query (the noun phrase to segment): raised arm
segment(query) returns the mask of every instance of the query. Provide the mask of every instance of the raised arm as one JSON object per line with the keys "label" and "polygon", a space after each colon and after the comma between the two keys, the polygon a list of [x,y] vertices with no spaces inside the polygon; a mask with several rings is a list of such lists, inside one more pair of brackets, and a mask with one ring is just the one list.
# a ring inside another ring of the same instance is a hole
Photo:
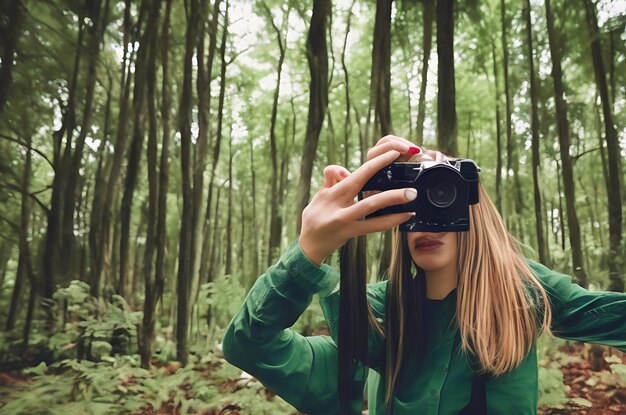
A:
{"label": "raised arm", "polygon": [[[292,244],[277,263],[258,279],[248,295],[241,309],[233,319],[227,330],[223,344],[224,355],[228,361],[252,374],[299,410],[312,414],[336,414],[339,406],[337,388],[338,366],[336,345],[329,336],[304,337],[289,329],[310,303],[313,293],[326,294],[335,287],[339,279],[338,273],[322,263],[324,258],[353,237],[377,231],[388,230],[408,220],[412,213],[393,214],[365,220],[361,218],[383,207],[408,202],[406,189],[390,190],[357,202],[355,198],[365,182],[375,173],[398,158],[400,151],[391,150],[371,159],[352,173],[340,166],[328,166],[324,172],[324,186],[313,198],[302,214],[302,229],[298,242]],[[355,396],[355,405],[359,405],[361,396]]]}
{"label": "raised arm", "polygon": [[626,294],[602,291],[589,291],[572,282],[571,277],[551,270],[538,263],[528,262],[531,268],[545,289],[553,308],[553,318],[552,331],[556,336],[568,339],[601,344],[615,347],[626,352]]}
{"label": "raised arm", "polygon": [[305,337],[289,328],[309,305],[313,295],[318,292],[327,292],[337,285],[339,274],[325,264],[319,267],[306,258],[296,241],[286,250],[277,264],[269,268],[256,282],[250,291],[240,311],[236,314],[228,328],[223,343],[224,356],[229,362],[253,375],[300,411],[313,414],[320,413],[338,413],[337,384],[337,357],[336,346],[328,336]]}

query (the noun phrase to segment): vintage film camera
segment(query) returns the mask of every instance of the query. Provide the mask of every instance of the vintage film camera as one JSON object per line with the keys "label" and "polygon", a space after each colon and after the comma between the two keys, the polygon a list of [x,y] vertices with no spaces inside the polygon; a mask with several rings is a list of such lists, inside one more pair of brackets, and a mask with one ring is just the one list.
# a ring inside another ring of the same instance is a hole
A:
{"label": "vintage film camera", "polygon": [[456,232],[469,230],[470,221],[469,216],[469,205],[478,203],[479,199],[478,187],[480,170],[473,160],[465,159],[458,159],[441,162],[428,161],[416,162],[399,162],[393,163],[377,172],[362,188],[360,192],[378,190],[382,191],[399,188],[412,187],[416,189],[418,194],[416,199],[405,204],[390,206],[370,214],[367,218],[393,213],[408,212],[416,212],[415,216],[408,221],[400,225],[399,230],[405,232],[447,232],[452,231]]}

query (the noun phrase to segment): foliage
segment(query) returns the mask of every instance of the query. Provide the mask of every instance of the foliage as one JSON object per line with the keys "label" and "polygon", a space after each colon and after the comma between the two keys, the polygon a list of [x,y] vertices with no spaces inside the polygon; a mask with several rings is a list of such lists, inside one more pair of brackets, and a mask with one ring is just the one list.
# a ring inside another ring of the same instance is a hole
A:
{"label": "foliage", "polygon": [[538,341],[537,345],[539,365],[538,373],[539,385],[539,407],[563,408],[568,399],[566,395],[567,388],[563,380],[563,374],[558,363],[557,358],[560,353],[557,348],[564,343],[563,341],[551,336],[543,335]]}
{"label": "foliage", "polygon": [[110,301],[91,296],[89,285],[81,281],[72,281],[68,287],[58,289],[53,297],[56,303],[54,308],[62,318],[58,323],[59,329],[49,340],[48,348],[58,356],[68,356],[68,352],[74,349],[81,341],[87,349],[88,357],[99,360],[108,358],[113,350],[112,341],[121,342],[116,351],[125,353],[130,341],[137,338],[137,327],[141,321],[142,313],[133,311],[129,307],[124,298],[118,295],[112,295]]}

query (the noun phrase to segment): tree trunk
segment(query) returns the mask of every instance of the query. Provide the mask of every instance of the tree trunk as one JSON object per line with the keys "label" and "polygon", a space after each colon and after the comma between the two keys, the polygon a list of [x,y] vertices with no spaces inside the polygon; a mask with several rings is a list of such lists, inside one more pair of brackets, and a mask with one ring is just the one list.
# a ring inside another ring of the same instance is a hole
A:
{"label": "tree trunk", "polygon": [[502,172],[502,156],[501,133],[501,117],[500,98],[499,79],[496,55],[496,48],[495,43],[492,39],[492,56],[495,91],[495,104],[496,126],[496,173],[495,181],[496,205],[497,209],[502,215],[504,214],[502,204]]}
{"label": "tree trunk", "polygon": [[[66,153],[71,150],[71,135],[76,126],[75,119],[75,93],[77,86],[84,33],[82,15],[78,23],[78,36],[72,76],[69,85],[66,109],[63,115],[61,127],[53,135],[54,141],[53,146],[53,160],[55,173],[52,184],[52,192],[48,214],[46,232],[42,254],[42,269],[46,270],[44,281],[43,294],[45,298],[51,299],[55,289],[58,278],[62,273],[61,266],[61,260],[63,252],[62,243],[63,217],[65,198],[69,169],[69,158]],[[65,150],[62,154],[62,146],[63,136],[67,133],[68,140]],[[49,312],[48,321],[51,325],[53,317]]]}
{"label": "tree trunk", "polygon": [[[345,111],[344,136],[344,166],[349,169],[350,151],[350,146],[349,141],[351,136],[352,128],[351,118],[350,116],[351,108],[349,75],[347,70],[346,57],[347,40],[350,32],[352,16],[352,10],[356,1],[357,0],[352,0],[351,6],[348,10],[348,14],[344,38],[341,55],[341,63],[344,76],[345,98],[346,102]],[[292,101],[292,108],[293,106],[293,99]]]}
{"label": "tree trunk", "polygon": [[617,133],[614,122],[611,99],[606,79],[606,72],[603,58],[595,7],[591,0],[583,0],[591,39],[591,52],[594,69],[596,85],[602,105],[605,137],[607,145],[608,177],[607,194],[608,198],[609,234],[609,243],[608,264],[609,268],[610,290],[620,292],[624,291],[622,237],[622,221],[621,188],[619,180],[621,173],[619,164],[620,154],[620,148]]}
{"label": "tree trunk", "polygon": [[506,139],[507,160],[506,167],[506,177],[508,177],[512,168],[513,154],[512,129],[512,121],[511,116],[512,112],[511,107],[511,101],[509,83],[509,71],[507,33],[508,24],[506,17],[505,0],[500,0],[501,24],[501,42],[503,57],[503,80],[505,100]]}
{"label": "tree trunk", "polygon": [[193,65],[192,61],[195,49],[198,27],[198,19],[202,18],[199,14],[199,0],[189,0],[190,6],[186,12],[187,18],[187,25],[185,39],[185,50],[182,91],[178,116],[179,129],[181,138],[181,171],[183,203],[179,244],[179,254],[177,288],[178,299],[176,332],[177,344],[177,358],[185,367],[188,357],[189,301],[192,268],[191,257],[193,205],[193,190],[192,185],[193,167],[191,133],[192,113],[192,93]]}
{"label": "tree trunk", "polygon": [[2,113],[8,98],[8,93],[11,82],[11,76],[13,65],[15,51],[17,48],[22,23],[24,19],[24,8],[20,0],[8,0],[6,4],[0,7],[2,14],[6,19],[6,26],[0,28],[1,31],[6,34],[6,38],[2,42],[4,47],[2,55],[0,70],[0,113]]}
{"label": "tree trunk", "polygon": [[[225,96],[225,88],[226,70],[225,53],[227,34],[227,22],[225,18],[224,28],[222,32],[220,50],[219,48],[221,66],[220,69],[220,88],[218,102],[217,127],[216,140],[213,149],[211,173],[208,189],[208,194],[203,227],[203,241],[201,258],[210,258],[209,253],[212,249],[212,245],[211,229],[215,232],[215,224],[211,225],[211,213],[215,174],[221,149],[223,118],[223,112]],[[211,23],[211,35],[209,49],[209,54],[207,60],[207,78],[210,82],[217,41],[217,32],[220,0],[215,0],[213,7],[213,17]],[[200,265],[200,275],[202,279],[208,280],[212,280],[213,276],[207,274],[213,269],[211,264],[207,264],[204,259]],[[226,4],[226,11],[228,11],[228,4]]]}
{"label": "tree trunk", "polygon": [[541,263],[549,265],[546,242],[544,238],[541,194],[539,182],[539,166],[540,162],[539,145],[539,134],[538,97],[537,85],[534,64],[534,57],[530,0],[526,0],[524,13],[526,22],[526,34],[528,50],[530,90],[531,108],[532,162],[532,169],[535,215],[535,226],[539,259]]}
{"label": "tree trunk", "polygon": [[29,242],[30,238],[31,204],[29,192],[32,172],[32,156],[30,148],[32,141],[32,135],[28,132],[25,137],[27,146],[21,185],[21,200],[18,265],[13,290],[9,311],[6,323],[6,331],[10,331],[14,328],[22,300],[23,287],[27,279],[31,282],[31,292],[35,290],[37,285],[33,284],[30,248]]}
{"label": "tree trunk", "polygon": [[423,144],[423,132],[426,108],[426,91],[428,80],[429,61],[432,48],[432,31],[435,9],[435,0],[423,0],[423,56],[421,70],[421,82],[419,95],[418,112],[416,128],[416,139],[418,144]]}
{"label": "tree trunk", "polygon": [[580,230],[575,204],[575,186],[573,176],[573,167],[572,158],[569,153],[570,147],[570,139],[569,126],[562,76],[560,46],[557,42],[550,0],[546,0],[545,4],[549,43],[552,63],[552,74],[554,86],[554,92],[561,161],[562,163],[563,183],[567,213],[567,220],[569,231],[569,237],[572,253],[573,271],[578,283],[583,286],[587,286],[587,278],[584,266]]}
{"label": "tree trunk", "polygon": [[[63,262],[67,264],[64,275],[70,275],[72,279],[79,275],[76,268],[75,251],[74,245],[75,239],[74,230],[74,216],[80,192],[81,169],[85,142],[91,126],[91,120],[93,109],[95,88],[97,79],[97,71],[99,60],[100,47],[104,31],[104,23],[101,0],[85,2],[86,15],[92,22],[89,32],[89,39],[87,47],[87,74],[84,89],[84,101],[80,131],[73,146],[74,148],[73,155],[70,155],[71,150],[65,151],[69,158],[69,171],[67,177],[66,193],[64,196],[62,230],[62,254]],[[108,9],[109,3],[108,0],[105,4],[105,9]]]}
{"label": "tree trunk", "polygon": [[279,188],[278,154],[276,132],[276,121],[277,117],[281,78],[285,54],[285,50],[287,34],[287,25],[290,9],[287,10],[283,19],[283,24],[285,31],[285,39],[282,38],[281,30],[275,24],[271,11],[263,1],[267,17],[275,33],[279,50],[278,61],[276,69],[277,79],[273,97],[272,109],[270,123],[270,152],[272,173],[271,176],[271,202],[270,225],[270,234],[268,247],[267,266],[272,265],[274,260],[279,254],[283,218],[281,212]]}
{"label": "tree trunk", "polygon": [[312,172],[318,145],[320,132],[323,124],[328,103],[328,56],[327,51],[326,28],[328,16],[331,10],[330,0],[315,0],[307,41],[307,58],[311,77],[307,126],[301,164],[296,212],[297,222],[297,232],[300,232],[302,221],[302,212],[309,201]]}
{"label": "tree trunk", "polygon": [[[209,147],[209,129],[211,93],[210,84],[217,42],[217,22],[219,14],[220,0],[214,2],[212,10],[212,16],[209,26],[209,48],[206,63],[204,61],[204,44],[205,18],[208,14],[209,0],[200,0],[200,18],[198,31],[197,48],[197,93],[199,129],[195,147],[195,158],[193,168],[193,205],[190,258],[191,264],[191,287],[190,292],[192,296],[194,305],[199,291],[201,259],[204,242],[204,219],[207,215],[203,210],[204,203],[203,199],[204,193],[204,174],[206,169]],[[228,15],[228,1],[226,7],[225,26],[227,25]],[[216,157],[212,167],[212,173],[214,174],[217,162]],[[226,26],[222,33],[228,32]]]}
{"label": "tree trunk", "polygon": [[370,81],[370,104],[368,114],[368,123],[370,118],[369,112],[373,106],[375,115],[374,120],[374,131],[370,145],[374,145],[380,136],[384,136],[390,134],[392,130],[390,102],[390,68],[391,46],[391,16],[393,0],[381,0],[377,1],[372,53],[372,65]]}
{"label": "tree trunk", "polygon": [[[254,160],[254,151],[252,139],[249,140],[250,150],[250,166],[252,186],[252,210],[254,230],[258,229],[257,214],[256,208],[257,204],[256,189],[256,176]],[[258,275],[260,263],[258,242],[255,240],[252,241],[254,242],[253,249],[253,262],[252,275],[256,276]]]}
{"label": "tree trunk", "polygon": [[[156,4],[152,4],[147,25],[148,36],[146,40],[149,44],[146,73],[147,83],[148,140],[147,147],[148,193],[148,222],[146,230],[146,240],[144,254],[144,298],[142,328],[140,346],[141,366],[147,370],[150,366],[150,361],[152,353],[152,341],[154,334],[156,303],[159,296],[156,279],[153,273],[154,254],[156,248],[158,220],[159,196],[161,192],[167,192],[166,188],[159,188],[159,179],[157,171],[157,151],[156,86],[158,23],[161,5],[161,0],[156,0]],[[168,14],[171,1],[168,4]]]}
{"label": "tree trunk", "polygon": [[228,182],[228,200],[227,213],[226,236],[226,242],[225,247],[226,251],[225,270],[225,275],[232,275],[233,271],[232,266],[232,253],[233,249],[232,240],[232,218],[234,214],[233,207],[233,159],[234,155],[232,149],[232,136],[229,142]]}
{"label": "tree trunk", "polygon": [[[132,112],[133,116],[133,131],[130,146],[120,214],[121,222],[120,249],[119,277],[118,281],[117,293],[128,299],[128,292],[126,291],[130,249],[129,245],[132,208],[135,188],[141,166],[140,162],[145,132],[145,113],[144,106],[146,90],[147,61],[150,48],[149,44],[151,28],[147,23],[141,38],[135,64],[135,71]],[[144,0],[141,7],[151,8]]]}
{"label": "tree trunk", "polygon": [[438,0],[436,5],[437,35],[438,71],[437,122],[437,136],[438,149],[447,155],[458,156],[457,133],[457,120],[455,102],[454,45],[454,6],[455,0]]}
{"label": "tree trunk", "polygon": [[[123,23],[123,53],[120,86],[121,86],[114,149],[111,163],[108,169],[109,173],[103,192],[95,192],[92,206],[90,230],[89,234],[91,255],[91,277],[92,285],[100,286],[108,271],[112,269],[116,269],[117,261],[113,261],[113,256],[118,257],[117,243],[113,243],[112,227],[116,221],[112,218],[118,214],[113,212],[113,206],[117,206],[118,200],[118,188],[122,170],[122,164],[126,154],[127,127],[129,115],[128,106],[130,96],[131,72],[131,64],[132,56],[128,52],[128,46],[131,42],[131,5],[130,0],[126,0]],[[140,8],[139,21],[145,8]],[[101,193],[105,195],[98,201]]]}

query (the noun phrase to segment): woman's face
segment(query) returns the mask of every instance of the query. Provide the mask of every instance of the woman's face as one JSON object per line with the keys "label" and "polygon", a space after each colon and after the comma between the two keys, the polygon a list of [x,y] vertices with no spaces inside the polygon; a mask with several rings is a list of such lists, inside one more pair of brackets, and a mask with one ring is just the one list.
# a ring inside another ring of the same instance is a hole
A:
{"label": "woman's face", "polygon": [[433,233],[425,232],[407,232],[407,241],[412,258],[415,264],[426,272],[433,272],[442,271],[448,269],[455,272],[457,267],[459,254],[458,249],[457,236],[456,232]]}

